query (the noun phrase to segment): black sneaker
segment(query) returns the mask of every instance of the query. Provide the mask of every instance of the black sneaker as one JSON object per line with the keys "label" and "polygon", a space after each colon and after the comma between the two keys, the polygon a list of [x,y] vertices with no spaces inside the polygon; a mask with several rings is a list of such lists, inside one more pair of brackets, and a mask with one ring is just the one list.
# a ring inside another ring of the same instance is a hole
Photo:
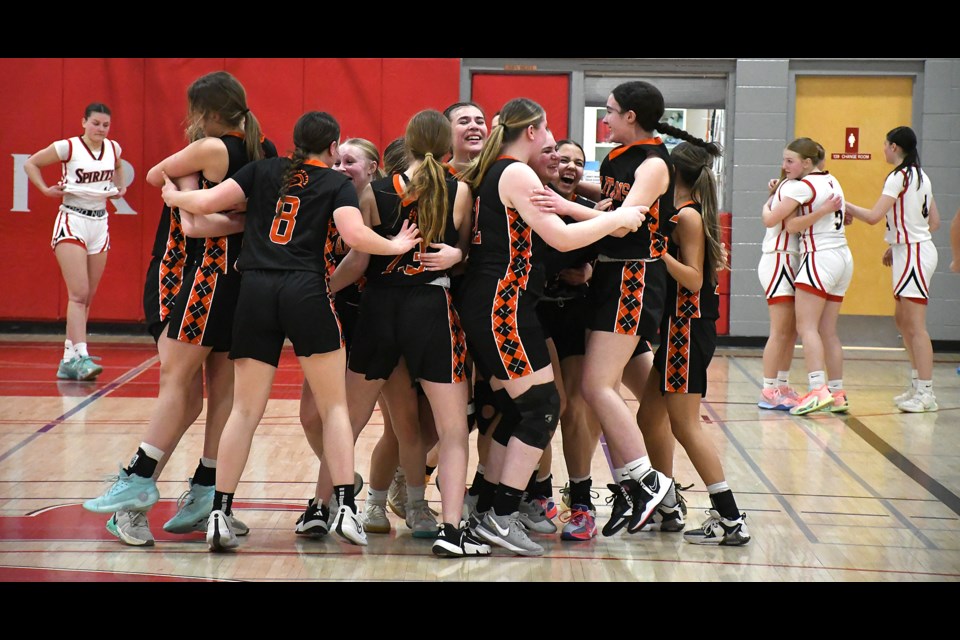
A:
{"label": "black sneaker", "polygon": [[469,526],[464,521],[459,529],[450,523],[441,523],[437,537],[432,546],[432,550],[435,555],[442,557],[490,556],[491,550],[489,545],[479,539],[471,533]]}
{"label": "black sneaker", "polygon": [[329,530],[328,522],[329,514],[329,510],[327,506],[322,504],[317,508],[315,497],[308,502],[308,506],[298,519],[295,526],[295,533],[299,535],[307,535],[317,537],[322,537],[328,534]]}
{"label": "black sneaker", "polygon": [[612,503],[610,520],[606,523],[602,529],[603,535],[607,537],[614,535],[627,524],[632,514],[632,499],[627,489],[625,489],[626,482],[633,482],[635,481],[627,481],[623,484],[608,484],[607,487],[611,492],[612,495],[607,498],[607,504]]}
{"label": "black sneaker", "polygon": [[626,481],[631,484],[629,489],[634,507],[627,529],[629,533],[636,533],[646,524],[669,491],[673,485],[674,481],[655,469],[649,469],[639,481]]}

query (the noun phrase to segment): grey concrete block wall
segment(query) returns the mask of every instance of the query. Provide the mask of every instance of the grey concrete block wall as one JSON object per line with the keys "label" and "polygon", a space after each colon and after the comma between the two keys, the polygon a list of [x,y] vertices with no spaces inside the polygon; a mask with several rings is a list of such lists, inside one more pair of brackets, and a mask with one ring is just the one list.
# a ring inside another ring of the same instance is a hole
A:
{"label": "grey concrete block wall", "polygon": [[[769,333],[768,314],[755,272],[764,231],[759,214],[766,198],[765,181],[779,174],[779,156],[793,128],[787,117],[791,112],[791,61],[787,59],[737,59],[733,104],[727,106],[732,124],[732,148],[727,151],[732,163],[730,211],[734,212],[731,284],[730,335],[740,337],[764,337]],[[914,106],[920,121],[913,124],[920,132],[921,161],[934,186],[934,192],[943,223],[934,240],[940,252],[939,265],[932,284],[932,298],[928,307],[928,329],[933,340],[960,341],[960,274],[949,273],[950,259],[949,226],[960,205],[960,63],[959,59],[926,59],[923,69],[921,104]],[[807,71],[816,64],[807,59],[803,64]]]}
{"label": "grey concrete block wall", "polygon": [[920,141],[921,162],[933,185],[933,191],[942,220],[940,230],[934,235],[939,254],[939,264],[931,286],[931,300],[927,310],[928,330],[933,340],[960,340],[960,275],[949,272],[951,257],[949,237],[950,224],[960,205],[960,59],[930,59],[924,63],[924,84]]}
{"label": "grey concrete block wall", "polygon": [[734,101],[732,108],[733,135],[732,198],[731,209],[733,213],[730,330],[732,336],[756,337],[769,335],[769,322],[765,299],[756,274],[764,231],[760,216],[763,204],[767,197],[766,182],[780,173],[779,159],[788,133],[789,59],[738,59],[735,76]]}

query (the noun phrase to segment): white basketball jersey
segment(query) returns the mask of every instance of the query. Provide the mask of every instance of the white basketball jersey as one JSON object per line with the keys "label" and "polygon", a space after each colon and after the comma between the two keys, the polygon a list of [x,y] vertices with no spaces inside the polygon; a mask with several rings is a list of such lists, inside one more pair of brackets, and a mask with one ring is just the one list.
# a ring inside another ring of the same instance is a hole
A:
{"label": "white basketball jersey", "polygon": [[115,169],[121,153],[120,146],[115,142],[105,138],[99,151],[95,154],[87,147],[81,137],[74,137],[69,139],[56,141],[55,148],[62,162],[62,176],[61,183],[64,187],[63,204],[83,209],[98,210],[106,208],[106,200],[109,196],[116,195],[119,191],[113,181]]}
{"label": "white basketball jersey", "polygon": [[894,205],[886,214],[886,227],[885,240],[890,244],[904,244],[921,242],[931,239],[928,218],[928,208],[933,196],[931,184],[927,175],[921,169],[922,183],[918,178],[918,170],[914,165],[892,173],[886,179],[882,193],[895,199]]}
{"label": "white basketball jersey", "polygon": [[[797,216],[809,215],[819,208],[836,193],[843,199],[843,192],[836,178],[824,171],[811,173],[800,180],[787,180],[782,187],[783,195],[800,203]],[[812,225],[800,233],[800,250],[804,253],[837,248],[847,246],[843,221],[843,214],[844,202],[835,213],[824,215]]]}
{"label": "white basketball jersey", "polygon": [[[766,228],[765,236],[762,245],[762,253],[785,252],[795,254],[799,254],[798,235],[788,233],[785,226],[785,222],[782,222],[772,227]],[[774,196],[772,203],[772,207],[774,207],[783,200],[782,188],[788,183],[793,181],[787,180],[779,184]]]}

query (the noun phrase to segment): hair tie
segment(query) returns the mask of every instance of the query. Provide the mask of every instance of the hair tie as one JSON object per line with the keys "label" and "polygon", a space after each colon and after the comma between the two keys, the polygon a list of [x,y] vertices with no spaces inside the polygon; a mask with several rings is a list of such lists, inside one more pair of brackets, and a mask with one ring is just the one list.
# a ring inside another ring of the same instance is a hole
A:
{"label": "hair tie", "polygon": [[250,113],[250,109],[249,108],[245,108],[243,111],[243,115],[247,115]]}
{"label": "hair tie", "polygon": [[426,152],[424,156],[425,160],[427,158],[432,158],[434,157],[432,153],[433,152]]}

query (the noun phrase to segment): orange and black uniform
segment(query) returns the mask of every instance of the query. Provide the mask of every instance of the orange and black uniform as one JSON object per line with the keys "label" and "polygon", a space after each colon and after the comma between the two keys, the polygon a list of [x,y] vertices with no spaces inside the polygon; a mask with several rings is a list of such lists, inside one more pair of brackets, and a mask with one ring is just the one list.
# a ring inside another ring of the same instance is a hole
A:
{"label": "orange and black uniform", "polygon": [[193,260],[187,255],[194,256],[204,248],[202,240],[186,237],[183,231],[178,209],[164,205],[158,223],[151,255],[151,261],[147,270],[144,284],[143,307],[148,331],[157,342],[167,326],[167,320],[183,280],[183,274],[187,264]]}
{"label": "orange and black uniform", "polygon": [[[190,249],[180,288],[176,295],[169,316],[168,338],[207,347],[219,352],[230,351],[234,316],[240,285],[240,275],[235,266],[244,236],[243,232],[226,236],[199,239],[200,250]],[[227,149],[229,161],[225,179],[230,178],[249,162],[243,135],[230,133],[220,137]],[[271,141],[262,138],[261,145],[266,157],[277,157],[276,148]],[[216,185],[201,175],[201,188],[210,188]]]}
{"label": "orange and black uniform", "polygon": [[[673,208],[673,181],[672,176],[667,190],[651,207],[641,228],[621,238],[608,236],[597,242],[599,257],[594,269],[588,302],[592,310],[589,329],[642,337],[648,340],[657,335],[664,303],[666,271],[660,257],[667,248],[669,236],[675,225],[675,212]],[[670,167],[669,153],[658,136],[613,149],[603,161],[600,168],[601,196],[613,200],[613,210],[623,204],[633,185],[637,168],[648,158],[659,157]]]}
{"label": "orange and black uniform", "polygon": [[[589,289],[588,284],[570,285],[561,280],[559,274],[563,269],[579,267],[595,260],[597,253],[596,245],[592,244],[569,252],[563,252],[547,245],[545,249],[545,267],[546,281],[543,295],[537,303],[537,314],[546,335],[553,341],[560,360],[573,356],[581,356],[585,354],[585,340],[588,312],[588,308],[586,299]],[[571,200],[584,207],[593,208],[596,203],[586,198],[574,194]],[[567,218],[562,219],[568,224],[575,221]]]}
{"label": "orange and black uniform", "polygon": [[[422,243],[401,255],[370,255],[356,333],[350,352],[349,369],[371,379],[387,379],[403,356],[412,379],[441,383],[464,382],[466,347],[463,331],[449,291],[450,282],[449,273],[425,270],[420,261],[420,254],[430,250]],[[371,182],[381,222],[374,229],[380,236],[391,237],[399,233],[403,222],[418,223],[418,200],[402,198],[407,178],[399,174]],[[452,212],[459,182],[449,176],[446,181],[447,197],[445,235],[435,240],[455,247],[459,239]]]}
{"label": "orange and black uniform", "polygon": [[340,207],[358,207],[357,194],[349,178],[318,161],[306,160],[293,174],[287,193],[280,200],[281,177],[291,161],[287,158],[272,158],[249,164],[233,177],[248,198],[244,243],[237,265],[243,275],[237,309],[231,358],[252,358],[277,367],[285,338],[289,337],[297,356],[304,357],[343,348],[342,332],[327,282],[335,267],[333,247],[333,212]]}
{"label": "orange and black uniform", "polygon": [[517,159],[503,156],[490,167],[476,193],[473,236],[462,293],[457,302],[471,355],[486,378],[513,379],[527,375],[550,364],[544,333],[536,314],[536,303],[543,291],[545,282],[544,256],[546,243],[534,233],[516,210],[506,207],[500,199],[498,187],[502,172]]}
{"label": "orange and black uniform", "polygon": [[[715,267],[705,251],[703,269],[703,285],[699,292],[688,291],[668,275],[667,282],[666,310],[660,329],[660,344],[654,357],[654,365],[660,373],[660,390],[665,393],[698,393],[705,397],[707,389],[707,370],[716,348],[716,321],[719,317],[719,299],[715,277]],[[669,249],[670,254],[679,261],[683,248],[672,243]],[[700,205],[691,201],[679,208],[690,207],[702,215]]]}

